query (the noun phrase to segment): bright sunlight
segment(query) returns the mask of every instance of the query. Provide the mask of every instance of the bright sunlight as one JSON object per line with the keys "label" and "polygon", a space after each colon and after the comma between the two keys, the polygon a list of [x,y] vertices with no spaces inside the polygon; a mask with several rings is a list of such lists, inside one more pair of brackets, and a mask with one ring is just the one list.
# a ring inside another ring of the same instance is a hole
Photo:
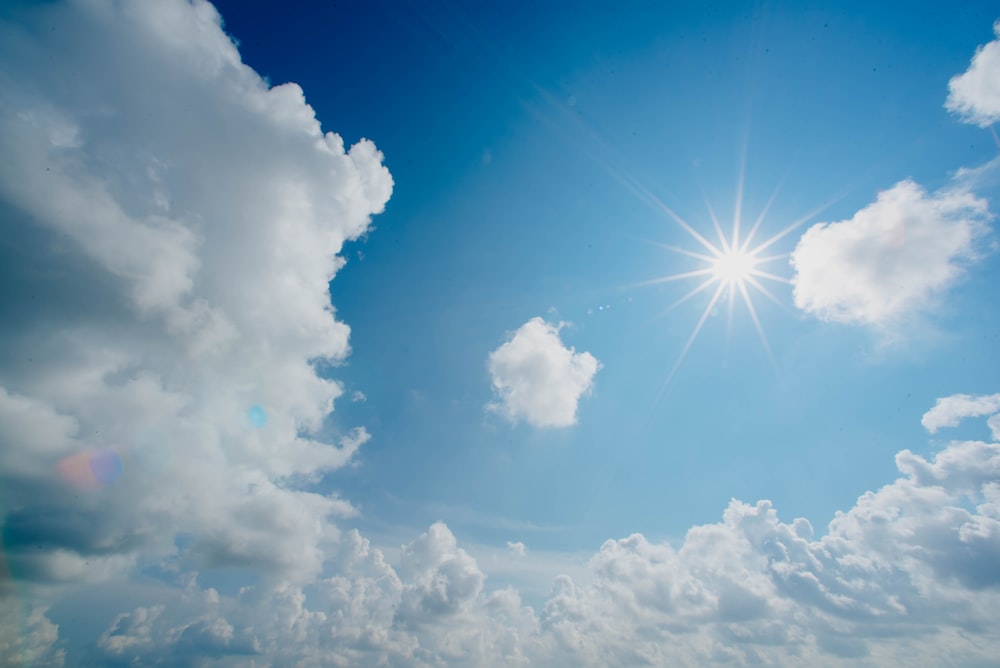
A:
{"label": "bright sunlight", "polygon": [[804,223],[826,205],[808,214],[756,246],[751,245],[776,195],[775,191],[745,237],[741,239],[741,213],[745,173],[741,167],[731,232],[727,237],[710,203],[705,203],[719,242],[713,243],[647,190],[635,187],[643,196],[671,218],[695,240],[705,252],[698,252],[676,246],[656,244],[672,252],[699,260],[704,266],[698,269],[664,276],[644,283],[653,284],[688,279],[701,279],[700,283],[669,306],[667,312],[698,295],[713,288],[712,295],[662,387],[661,393],[675,374],[716,305],[725,298],[728,304],[728,325],[732,324],[734,305],[738,299],[744,303],[767,355],[774,360],[769,344],[752,299],[750,288],[779,305],[779,301],[762,282],[762,280],[790,283],[788,278],[766,271],[762,267],[775,260],[787,258],[787,254],[763,256],[763,251]]}

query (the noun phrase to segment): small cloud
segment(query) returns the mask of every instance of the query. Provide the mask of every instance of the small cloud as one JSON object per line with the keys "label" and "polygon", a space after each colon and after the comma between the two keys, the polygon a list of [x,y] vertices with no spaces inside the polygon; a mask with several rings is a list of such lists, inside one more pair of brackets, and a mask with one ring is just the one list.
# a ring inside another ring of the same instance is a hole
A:
{"label": "small cloud", "polygon": [[876,201],[859,211],[849,220],[813,225],[801,238],[792,254],[794,297],[797,307],[825,321],[887,327],[930,306],[932,301],[961,278],[964,264],[975,259],[974,241],[981,235],[990,216],[986,201],[962,190],[952,190],[929,194],[912,180],[904,180],[878,195]]}
{"label": "small cloud", "polygon": [[526,548],[523,542],[519,541],[513,542],[508,541],[506,544],[508,549],[511,554],[517,557],[524,557],[526,554]]}
{"label": "small cloud", "polygon": [[594,376],[600,367],[599,361],[588,352],[577,353],[575,349],[564,346],[558,334],[563,324],[553,325],[537,317],[521,326],[510,339],[490,354],[488,364],[493,387],[500,400],[489,405],[490,409],[502,413],[512,424],[522,420],[536,427],[566,427],[575,424],[578,402],[582,395],[592,389]]}
{"label": "small cloud", "polygon": [[351,396],[351,400],[356,403],[366,401],[367,399],[366,395],[360,390],[355,390]]}
{"label": "small cloud", "polygon": [[985,127],[989,126],[1000,119],[1000,20],[994,24],[994,31],[998,38],[978,48],[967,70],[949,80],[949,94],[945,104],[946,109],[961,116],[963,121]]}
{"label": "small cloud", "polygon": [[[921,423],[928,432],[934,433],[941,428],[957,426],[963,419],[971,417],[980,417],[1000,413],[1000,393],[991,395],[979,395],[959,394],[937,399],[935,406],[925,413],[922,418]],[[996,418],[1000,416],[995,415],[988,421],[995,434],[1000,423]]]}

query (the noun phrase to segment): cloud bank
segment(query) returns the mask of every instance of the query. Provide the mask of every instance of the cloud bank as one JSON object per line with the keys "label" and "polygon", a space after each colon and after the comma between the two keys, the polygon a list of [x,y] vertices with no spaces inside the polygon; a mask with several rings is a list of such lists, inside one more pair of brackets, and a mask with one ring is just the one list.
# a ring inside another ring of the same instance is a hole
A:
{"label": "cloud bank", "polygon": [[[5,317],[0,332],[0,498],[4,567],[12,579],[36,593],[158,568],[187,574],[203,569],[243,568],[276,583],[312,581],[339,533],[329,518],[354,512],[348,502],[312,490],[323,474],[346,464],[368,437],[363,428],[338,434],[326,431],[323,423],[343,389],[322,370],[348,355],[349,327],[335,318],[327,284],[344,262],[337,255],[345,241],[361,236],[388,199],[394,184],[376,147],[365,139],[346,150],[339,135],[323,132],[297,85],[270,86],[243,63],[210,4],[200,1],[128,2],[84,1],[9,6],[0,25],[0,190],[6,237],[0,249]],[[18,638],[22,624],[2,625],[3,662],[58,663],[58,652],[43,660],[30,639],[51,633],[42,615],[44,595],[34,607],[15,600],[10,577],[0,583],[6,615],[28,620],[32,633]],[[209,626],[179,638],[197,645],[224,637],[222,626]],[[135,630],[156,625],[153,612]],[[140,645],[109,644],[121,652]]]}
{"label": "cloud bank", "polygon": [[493,387],[499,400],[489,406],[514,423],[522,421],[536,427],[567,427],[576,424],[578,403],[581,397],[592,389],[594,377],[600,367],[598,360],[588,352],[577,353],[574,348],[564,346],[559,334],[562,325],[553,325],[536,316],[523,325],[508,340],[489,355],[488,365]]}
{"label": "cloud bank", "polygon": [[985,200],[965,191],[953,190],[929,194],[914,181],[904,180],[878,195],[877,200],[845,221],[815,224],[803,234],[792,254],[794,298],[797,307],[825,321],[865,325],[883,328],[898,324],[907,318],[925,311],[963,275],[964,266],[976,257],[975,241],[984,232],[991,217]]}
{"label": "cloud bank", "polygon": [[692,527],[677,544],[653,542],[640,534],[606,542],[590,560],[584,579],[557,576],[546,603],[537,611],[523,604],[515,590],[490,588],[488,575],[442,522],[403,547],[397,567],[354,530],[342,536],[326,561],[326,574],[309,583],[247,588],[227,596],[192,580],[171,602],[138,606],[113,618],[92,650],[98,663],[186,665],[200,659],[223,665],[246,665],[252,660],[264,665],[511,666],[698,666],[762,664],[788,666],[987,666],[1000,650],[1000,636],[994,623],[1000,600],[1000,442],[965,441],[953,443],[929,458],[905,449],[895,457],[900,476],[877,491],[864,493],[850,510],[837,513],[820,536],[804,518],[784,523],[769,500],[750,504],[733,499],[718,523]]}
{"label": "cloud bank", "polygon": [[[987,127],[1000,120],[1000,40],[996,39],[978,48],[971,61],[969,68],[949,81],[949,93],[945,106],[950,111],[959,115],[965,122]],[[994,32],[1000,39],[1000,21],[994,24]]]}

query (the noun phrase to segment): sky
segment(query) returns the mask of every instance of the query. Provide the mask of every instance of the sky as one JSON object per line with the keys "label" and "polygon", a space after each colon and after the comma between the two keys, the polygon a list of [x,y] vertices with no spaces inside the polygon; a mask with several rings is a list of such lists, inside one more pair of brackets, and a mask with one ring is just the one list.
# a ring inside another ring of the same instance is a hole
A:
{"label": "sky", "polygon": [[0,666],[998,666],[1000,599],[1000,257],[996,225],[1000,193],[1000,18],[993,3],[416,2],[303,0],[283,4],[193,0],[17,0],[0,5],[0,593]]}

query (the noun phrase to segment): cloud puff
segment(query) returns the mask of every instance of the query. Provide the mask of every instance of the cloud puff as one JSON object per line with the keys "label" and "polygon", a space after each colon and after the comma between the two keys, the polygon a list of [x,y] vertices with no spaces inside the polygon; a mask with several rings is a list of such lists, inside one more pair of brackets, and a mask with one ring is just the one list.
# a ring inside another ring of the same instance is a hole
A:
{"label": "cloud puff", "polygon": [[593,388],[593,379],[600,366],[598,360],[588,352],[577,353],[574,348],[564,346],[558,334],[563,324],[553,325],[536,316],[522,325],[510,339],[490,354],[488,364],[494,390],[499,397],[499,401],[489,406],[514,423],[523,420],[534,427],[566,427],[575,424],[578,403],[582,395]]}
{"label": "cloud puff", "polygon": [[[996,39],[977,49],[967,70],[949,80],[949,93],[945,106],[949,111],[959,114],[965,122],[987,127],[1000,119],[1000,39]],[[994,32],[1000,38],[1000,20],[994,26]]]}
{"label": "cloud puff", "polygon": [[[339,135],[324,132],[295,83],[271,87],[241,61],[214,8],[205,1],[82,1],[19,6],[0,25],[0,199],[6,228],[0,258],[6,292],[0,344],[0,484],[6,565],[21,582],[63,585],[119,577],[135,568],[168,565],[174,569],[252,568],[263,579],[306,582],[317,574],[338,532],[329,518],[354,512],[348,503],[312,489],[324,473],[346,464],[368,437],[364,429],[330,434],[323,425],[343,387],[320,369],[347,356],[349,328],[335,318],[327,284],[344,262],[337,256],[346,241],[362,236],[391,193],[392,181],[375,146],[365,139],[346,150]],[[184,637],[202,644],[221,627],[207,627]]]}
{"label": "cloud puff", "polygon": [[986,201],[964,191],[954,190],[929,194],[913,181],[905,180],[878,195],[877,200],[845,221],[816,224],[803,234],[792,254],[794,297],[796,306],[826,321],[886,327],[928,308],[934,299],[955,283],[962,274],[963,265],[975,258],[974,243],[990,218]]}
{"label": "cloud puff", "polygon": [[930,433],[935,433],[939,428],[956,426],[966,418],[993,415],[988,422],[991,428],[995,439],[1000,440],[1000,394],[986,395],[978,395],[958,394],[938,399],[934,407],[924,414],[921,423]]}

